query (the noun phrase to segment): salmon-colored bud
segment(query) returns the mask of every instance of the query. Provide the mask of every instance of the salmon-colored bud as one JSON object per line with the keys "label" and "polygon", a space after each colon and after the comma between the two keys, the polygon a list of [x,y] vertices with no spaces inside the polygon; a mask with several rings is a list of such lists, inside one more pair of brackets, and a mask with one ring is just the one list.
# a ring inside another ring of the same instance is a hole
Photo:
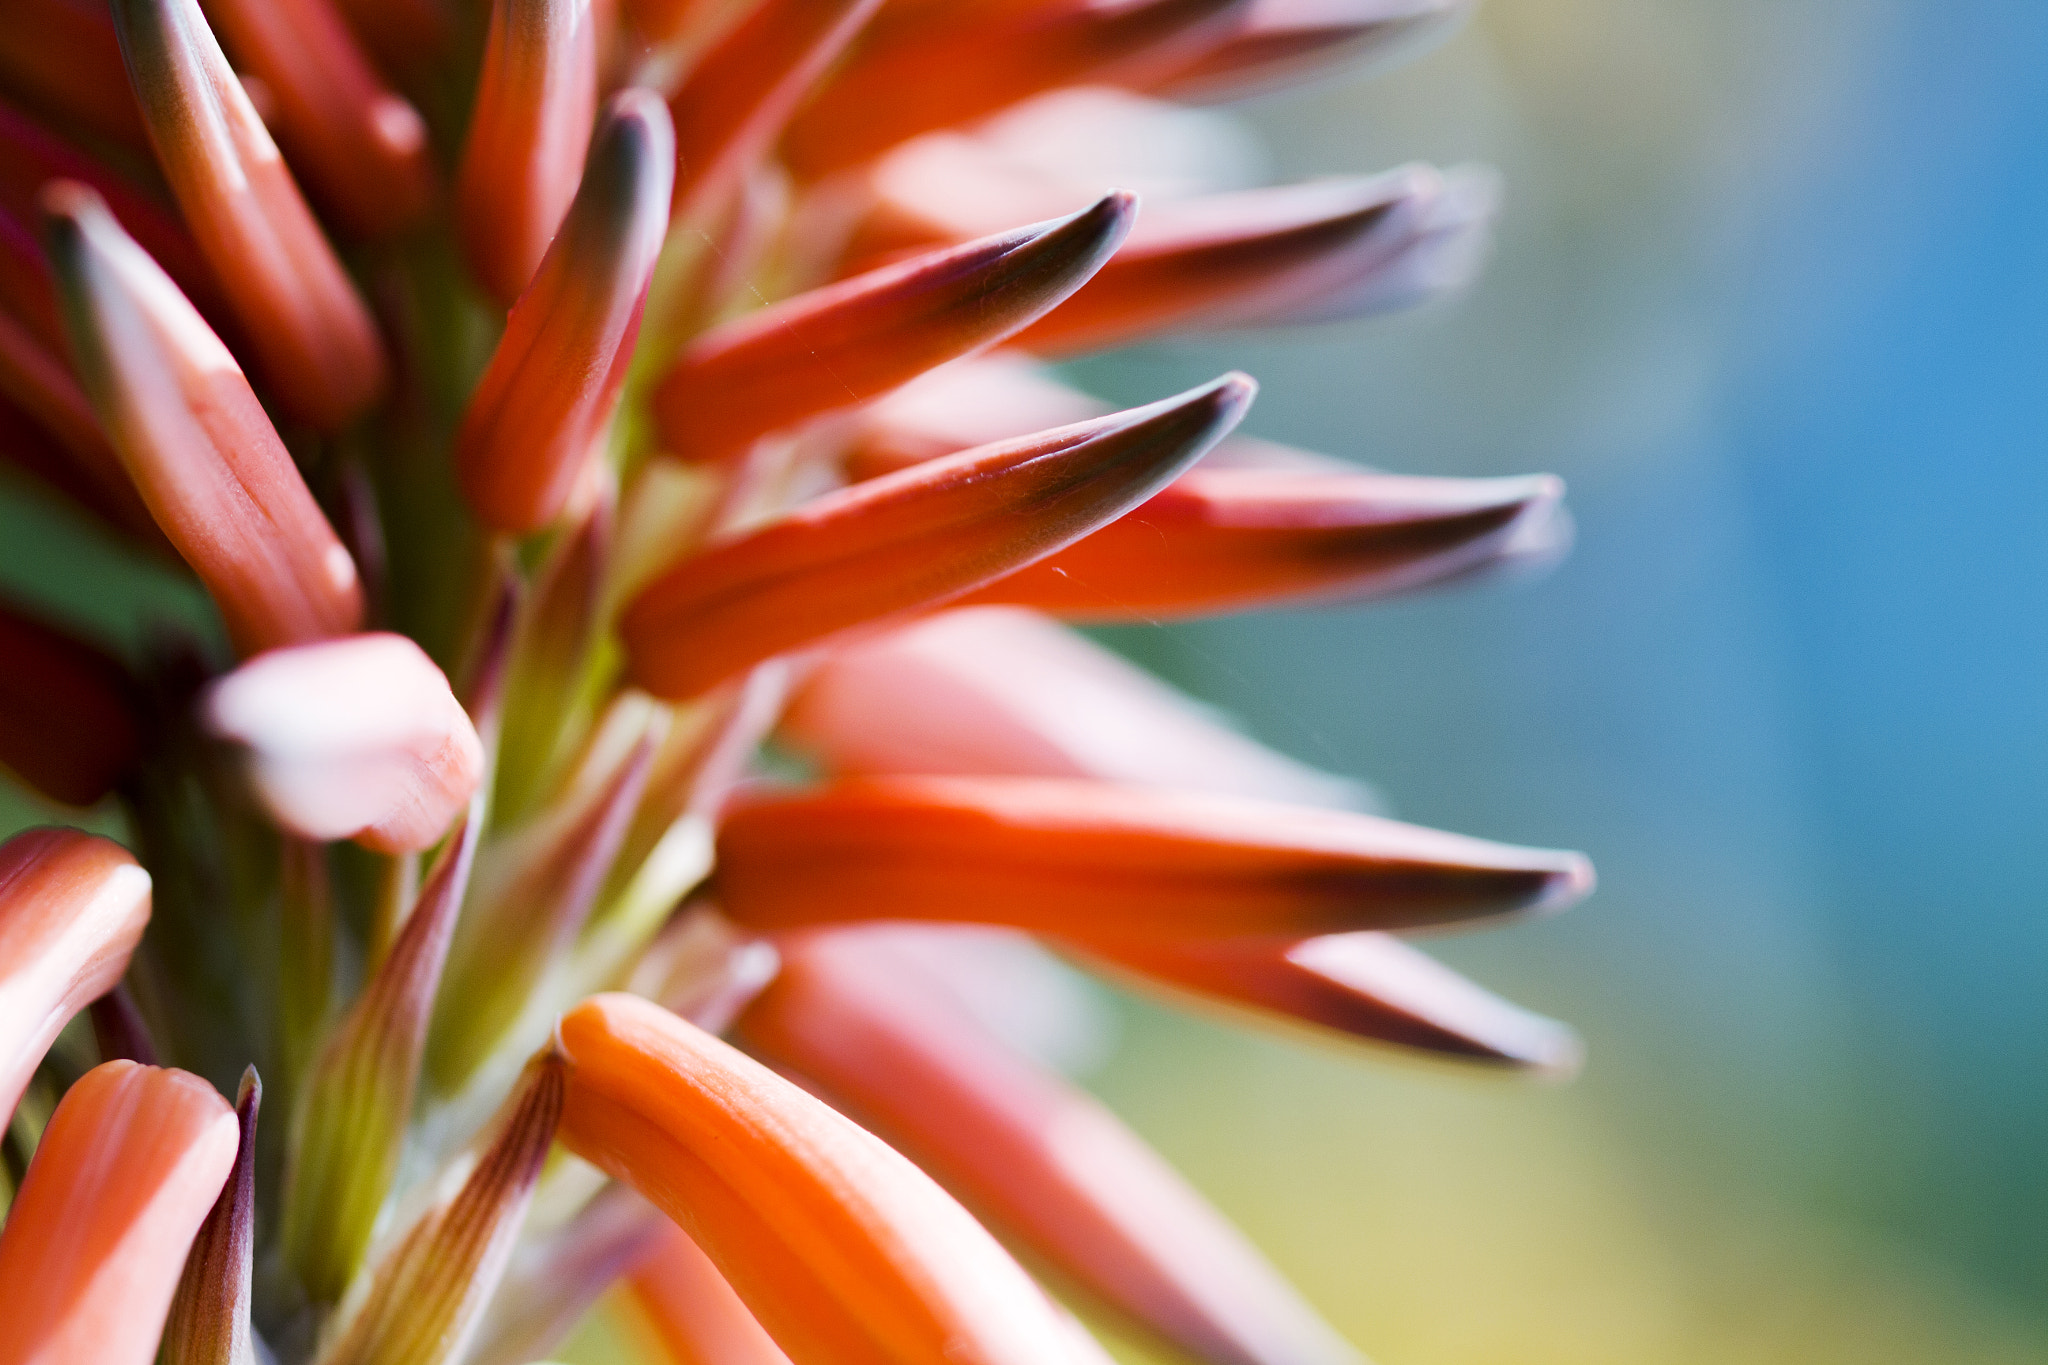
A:
{"label": "salmon-colored bud", "polygon": [[1074,297],[1016,337],[1016,344],[1041,355],[1065,355],[1122,345],[1163,333],[1326,319],[1413,302],[1418,294],[1456,285],[1470,272],[1492,203],[1484,178],[1452,177],[1419,165],[1378,176],[1329,180],[1157,204],[1141,216],[1124,248]]}
{"label": "salmon-colored bud", "polygon": [[1593,870],[1581,854],[1502,845],[1360,814],[1215,795],[1067,780],[1023,778],[891,778],[841,781],[811,792],[756,797],[728,812],[719,835],[717,888],[726,913],[742,925],[769,930],[875,918],[981,921],[1052,932],[1203,938],[1256,934],[1300,936],[1365,928],[1413,928],[1562,907],[1591,891]]}
{"label": "salmon-colored bud", "polygon": [[1408,592],[1452,579],[1498,555],[1517,536],[1522,522],[1548,520],[1562,499],[1562,484],[1552,476],[1468,480],[1246,468],[1194,469],[1130,515],[1044,560],[969,596],[969,601],[1025,605],[1068,617],[1099,621],[1145,621],[1294,604],[1357,601]]}
{"label": "salmon-colored bud", "polygon": [[669,1220],[629,1188],[614,1184],[607,1187],[564,1226],[519,1248],[494,1301],[487,1327],[465,1358],[467,1365],[523,1365],[546,1358],[604,1293],[651,1256],[674,1230]]}
{"label": "salmon-colored bud", "polygon": [[255,1225],[256,1130],[262,1097],[261,1081],[253,1066],[245,1071],[237,1093],[238,1147],[232,1170],[213,1207],[194,1240],[164,1329],[158,1365],[258,1365],[259,1358],[251,1318]]}
{"label": "salmon-colored bud", "polygon": [[697,219],[721,207],[749,170],[763,159],[802,98],[880,7],[880,0],[759,0],[695,65],[670,102],[678,134],[677,217]]}
{"label": "salmon-colored bud", "polygon": [[121,662],[0,602],[0,740],[0,763],[35,789],[60,802],[81,807],[94,805],[132,771],[141,751],[142,736],[132,681]]}
{"label": "salmon-colored bud", "polygon": [[47,245],[64,300],[67,327],[81,380],[136,487],[167,536],[207,585],[226,621],[231,640],[243,654],[353,631],[364,608],[354,564],[326,521],[232,356],[167,277],[123,231],[91,191],[62,181],[45,192]]}
{"label": "salmon-colored bud", "polygon": [[907,14],[880,22],[854,58],[793,121],[784,150],[797,173],[813,178],[864,161],[897,143],[934,129],[968,123],[1046,89],[1109,79],[1141,83],[1149,72],[1174,69],[1231,28],[1247,0],[1138,0],[1113,6],[1093,0],[1050,0],[1033,4],[959,5]]}
{"label": "salmon-colored bud", "polygon": [[235,1112],[206,1081],[187,1073],[116,1061],[97,1066],[70,1088],[49,1122],[0,1236],[0,1360],[27,1362],[90,1362],[94,1365],[151,1365],[189,1246],[231,1171],[240,1141]]}
{"label": "salmon-colored bud", "polygon": [[0,1117],[11,1114],[29,1080],[55,1038],[72,1017],[119,982],[150,918],[151,878],[124,849],[110,841],[67,829],[45,828],[19,834],[0,847]]}
{"label": "salmon-colored bud", "polygon": [[1527,1011],[1487,991],[1394,937],[1370,931],[1298,940],[1250,939],[1198,942],[1165,940],[1074,940],[1093,963],[1105,963],[1143,985],[1163,985],[1271,1019],[1276,1016],[1378,1042],[1555,1075],[1575,1071],[1582,1051],[1570,1027]]}
{"label": "salmon-colored bud", "polygon": [[353,839],[379,852],[418,851],[436,844],[481,783],[485,758],[476,730],[439,669],[412,640],[381,632],[263,653],[212,685],[201,710],[208,731],[241,747],[253,788],[275,820],[301,838],[319,841]]}
{"label": "salmon-colored bud", "polygon": [[791,935],[783,938],[784,970],[741,1019],[742,1036],[757,1054],[807,1081],[898,1142],[950,1190],[1082,1286],[1193,1356],[1216,1365],[1360,1365],[1361,1359],[1291,1288],[1253,1246],[1134,1133],[1094,1098],[1004,1042],[954,1002],[947,984],[909,947],[932,931],[892,926]]}
{"label": "salmon-colored bud", "polygon": [[11,0],[5,24],[0,24],[0,80],[51,113],[99,135],[134,148],[147,148],[147,136],[129,88],[118,39],[105,5],[91,0]]}
{"label": "salmon-colored bud", "polygon": [[674,160],[669,117],[660,100],[648,90],[631,89],[613,99],[589,151],[581,186],[539,269],[513,309],[495,354],[473,394],[456,441],[455,464],[464,494],[481,521],[496,530],[527,534],[559,517],[597,441],[608,428],[629,365],[649,282],[666,231]]}
{"label": "salmon-colored bud", "polygon": [[1145,85],[1175,98],[1201,101],[1239,99],[1299,83],[1331,70],[1381,58],[1396,50],[1406,50],[1450,28],[1471,9],[1470,0],[1254,0],[1239,27],[1174,71],[1153,74]]}
{"label": "salmon-colored bud", "polygon": [[936,604],[1053,551],[1138,505],[1185,469],[1237,423],[1256,389],[1243,375],[1229,375],[1175,398],[1101,419],[959,454],[821,497],[776,522],[682,562],[642,591],[624,613],[622,627],[634,680],[659,696],[689,697],[764,659]]}
{"label": "salmon-colored bud", "polygon": [[166,179],[244,329],[266,381],[293,415],[328,430],[344,426],[380,396],[387,380],[383,350],[368,310],[328,243],[200,12],[197,0],[114,0],[113,8],[134,88]]}
{"label": "salmon-colored bud", "polygon": [[633,1299],[664,1350],[669,1365],[789,1365],[789,1359],[700,1247],[676,1225],[665,1224],[660,1239],[631,1272],[628,1282]]}
{"label": "salmon-colored bud", "polygon": [[527,289],[577,191],[596,114],[597,54],[591,0],[494,0],[482,71],[458,177],[457,212],[460,237],[472,272],[489,293],[508,305]]}
{"label": "salmon-colored bud", "polygon": [[685,351],[655,391],[655,413],[670,451],[687,459],[708,460],[732,456],[763,434],[881,395],[936,366],[999,342],[1042,316],[1084,285],[1126,238],[1136,209],[1133,197],[1116,191],[1076,214],[928,254],[811,292],[713,330]]}
{"label": "salmon-colored bud", "polygon": [[766,1068],[661,1008],[636,997],[603,994],[563,1016],[556,1037],[570,1064],[560,1137],[569,1149],[639,1189],[674,1219],[706,1253],[783,1350],[797,1361],[893,1362],[897,1365],[1034,1365],[1066,1361],[1076,1353],[1049,1300],[980,1226],[920,1170],[875,1138]]}
{"label": "salmon-colored bud", "polygon": [[314,200],[350,232],[361,237],[386,237],[413,225],[430,205],[435,187],[425,124],[411,105],[384,86],[331,0],[203,0],[206,12],[243,69],[267,87],[276,105],[263,116]]}

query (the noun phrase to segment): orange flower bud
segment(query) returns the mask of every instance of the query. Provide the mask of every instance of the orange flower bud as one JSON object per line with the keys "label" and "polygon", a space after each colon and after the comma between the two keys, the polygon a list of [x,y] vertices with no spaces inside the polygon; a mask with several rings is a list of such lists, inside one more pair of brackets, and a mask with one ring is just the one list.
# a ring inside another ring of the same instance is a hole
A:
{"label": "orange flower bud", "polygon": [[1148,80],[1145,85],[1176,99],[1235,100],[1294,84],[1331,69],[1370,61],[1398,47],[1404,49],[1448,28],[1470,10],[1469,0],[1254,0],[1240,25],[1181,67]]}
{"label": "orange flower bud", "polygon": [[1248,378],[1232,375],[1159,404],[938,460],[817,499],[776,522],[683,562],[642,590],[625,612],[622,626],[635,682],[660,696],[689,697],[763,659],[938,603],[1046,554],[1124,513],[1171,480],[1237,424],[1255,389]]}
{"label": "orange flower bud", "polygon": [[640,1261],[627,1280],[632,1297],[663,1347],[670,1365],[789,1365],[789,1359],[704,1252],[681,1228],[665,1223],[658,1242]]}
{"label": "orange flower bud", "polygon": [[783,1350],[796,1360],[890,1361],[905,1365],[1046,1365],[1075,1355],[1068,1331],[1043,1293],[970,1216],[915,1166],[837,1113],[720,1041],[645,1000],[602,994],[562,1017],[557,1039],[570,1064],[560,1139],[571,1150],[642,1191],[696,1241]]}
{"label": "orange flower bud", "polygon": [[6,23],[0,25],[0,79],[41,107],[96,134],[137,149],[147,148],[147,137],[128,84],[117,36],[105,5],[91,0],[11,0]]}
{"label": "orange flower bud", "polygon": [[811,792],[755,798],[728,812],[719,834],[717,884],[722,906],[735,921],[761,930],[870,918],[983,921],[1056,933],[1203,938],[1253,934],[1300,936],[1365,928],[1413,928],[1562,907],[1591,891],[1593,870],[1581,854],[1507,846],[1359,814],[1214,795],[1065,780],[1018,778],[897,778],[842,781]]}
{"label": "orange flower bud", "polygon": [[98,1066],[74,1084],[54,1111],[0,1236],[0,1360],[151,1365],[158,1343],[188,1249],[230,1173],[240,1142],[235,1112],[206,1081],[187,1073],[117,1061]]}
{"label": "orange flower bud", "polygon": [[34,619],[0,605],[0,731],[0,764],[52,799],[78,807],[93,806],[133,769],[142,744],[130,675],[119,661]]}
{"label": "orange flower bud", "polygon": [[124,849],[110,841],[69,829],[45,828],[19,834],[0,847],[0,1041],[0,1115],[11,1115],[26,1085],[59,1032],[72,1017],[119,982],[150,918],[151,878]]}

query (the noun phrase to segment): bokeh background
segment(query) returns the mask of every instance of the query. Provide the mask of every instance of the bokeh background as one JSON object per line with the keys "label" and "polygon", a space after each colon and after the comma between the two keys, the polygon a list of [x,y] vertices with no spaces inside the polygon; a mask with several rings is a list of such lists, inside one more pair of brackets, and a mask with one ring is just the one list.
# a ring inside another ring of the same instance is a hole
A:
{"label": "bokeh background", "polygon": [[[1488,0],[1480,18],[1417,62],[1250,105],[1277,177],[1378,169],[1412,159],[1497,165],[1508,187],[1491,268],[1465,297],[1418,314],[1304,332],[1166,345],[1077,369],[1102,394],[1143,401],[1240,365],[1264,380],[1251,431],[1398,470],[1463,476],[1553,470],[1569,480],[1581,535],[1573,558],[1547,579],[1378,607],[1112,632],[1105,637],[1302,759],[1373,780],[1403,817],[1506,840],[1587,848],[1604,877],[1596,899],[1562,919],[1440,943],[1443,956],[1492,986],[1583,1028],[1591,1066],[1572,1086],[1520,1084],[1250,1034],[1121,998],[1122,1042],[1091,1083],[1237,1218],[1348,1334],[1389,1365],[1684,1365],[1704,1361],[1949,1365],[2048,1360],[2048,712],[2048,5],[2034,0]],[[0,585],[116,639],[139,629],[138,601],[186,613],[196,605],[79,540],[90,533],[17,490],[0,490]],[[7,828],[37,812],[0,795]]]}

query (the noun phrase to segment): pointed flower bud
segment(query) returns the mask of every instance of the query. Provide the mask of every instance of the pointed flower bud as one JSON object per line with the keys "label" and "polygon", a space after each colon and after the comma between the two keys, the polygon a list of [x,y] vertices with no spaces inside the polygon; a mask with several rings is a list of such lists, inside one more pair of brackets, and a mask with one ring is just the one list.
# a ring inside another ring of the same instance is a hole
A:
{"label": "pointed flower bud", "polygon": [[597,55],[592,0],[494,0],[482,69],[457,182],[458,228],[470,267],[486,291],[507,305],[524,293],[576,193],[596,112]]}
{"label": "pointed flower bud", "polygon": [[1046,1296],[971,1217],[916,1167],[860,1128],[759,1064],[650,1002],[622,994],[593,997],[562,1018],[557,1037],[570,1065],[560,1138],[573,1151],[634,1186],[671,1216],[707,1254],[780,1346],[795,1360],[888,1359],[904,1365],[1039,1365],[1068,1360],[1074,1348]]}
{"label": "pointed flower bud", "polygon": [[1133,196],[1115,191],[1079,213],[923,255],[812,291],[719,328],[702,337],[680,357],[655,391],[655,413],[670,451],[688,460],[715,460],[736,455],[760,435],[873,398],[945,362],[995,344],[1043,315],[1084,285],[1123,242],[1136,211]]}
{"label": "pointed flower bud", "polygon": [[357,237],[385,237],[411,226],[429,208],[435,187],[425,125],[412,105],[385,88],[331,0],[204,0],[206,12],[244,70],[265,83],[277,107],[265,118],[312,197]]}
{"label": "pointed flower bud", "polygon": [[90,1362],[94,1365],[151,1365],[189,1246],[229,1176],[239,1145],[235,1113],[207,1082],[187,1073],[116,1061],[94,1068],[69,1089],[49,1122],[0,1236],[0,1360]]}
{"label": "pointed flower bud", "polygon": [[418,851],[436,844],[481,783],[485,760],[476,730],[439,669],[412,640],[377,632],[264,653],[213,684],[202,703],[202,720],[211,733],[240,747],[255,792],[278,823],[301,838],[320,841],[350,838],[380,852]]}
{"label": "pointed flower bud", "polygon": [[1174,98],[1200,101],[1236,100],[1298,83],[1338,68],[1372,61],[1397,48],[1405,50],[1450,27],[1470,10],[1469,0],[1255,0],[1240,25],[1177,69],[1156,74],[1145,84]]}
{"label": "pointed flower bud", "polygon": [[1548,519],[1562,501],[1562,484],[1553,477],[1451,479],[1247,468],[1193,469],[1138,510],[1046,559],[970,595],[970,601],[1023,605],[1086,621],[1142,621],[1268,608],[1276,605],[1366,600],[1408,592],[1451,579],[1498,555],[1526,522]]}
{"label": "pointed flower bud", "polygon": [[145,149],[148,141],[123,66],[119,42],[105,5],[89,0],[11,0],[6,24],[0,24],[0,82],[26,95],[36,106],[130,148]]}
{"label": "pointed flower bud", "polygon": [[1137,0],[1112,6],[1089,0],[1052,0],[1048,4],[956,5],[881,22],[853,59],[798,116],[786,140],[785,153],[797,172],[811,179],[864,161],[898,142],[937,128],[969,123],[1041,91],[1060,86],[1118,79],[1137,81],[1154,69],[1171,69],[1230,29],[1246,0]]}
{"label": "pointed flower bud", "polygon": [[508,1264],[563,1108],[564,1066],[559,1056],[545,1055],[534,1060],[501,1111],[493,1132],[457,1193],[421,1218],[377,1269],[364,1302],[334,1347],[321,1355],[321,1365],[441,1365],[462,1359]]}
{"label": "pointed flower bud", "polygon": [[1237,423],[1251,400],[1255,385],[1243,375],[1229,375],[1173,399],[1039,435],[970,451],[827,495],[767,526],[681,563],[639,593],[622,620],[634,681],[658,695],[687,698],[764,659],[938,603],[1057,549],[1138,505],[1190,465]]}
{"label": "pointed flower bud", "polygon": [[161,168],[247,334],[263,376],[287,408],[300,418],[328,430],[344,426],[380,395],[386,380],[384,352],[367,309],[333,252],[199,9],[198,0],[114,0],[115,18],[131,77]]}
{"label": "pointed flower bud", "polygon": [[868,918],[982,921],[1051,932],[1080,931],[1117,936],[1211,938],[1250,934],[1308,934],[1365,928],[1410,928],[1561,907],[1591,891],[1592,868],[1580,854],[1507,846],[1359,814],[1212,795],[1074,781],[1015,778],[898,778],[842,781],[812,792],[758,798],[729,811],[719,835],[717,885],[723,908],[740,924],[767,930]]}
{"label": "pointed flower bud", "polygon": [[1569,1026],[1531,1013],[1487,991],[1400,940],[1381,933],[1359,932],[1299,940],[1251,939],[1210,942],[1124,939],[1078,942],[1088,958],[1136,978],[1138,985],[1158,984],[1271,1018],[1276,1016],[1378,1042],[1554,1075],[1576,1071],[1582,1049]]}
{"label": "pointed flower bud", "polygon": [[700,1247],[679,1228],[665,1220],[658,1241],[632,1271],[627,1283],[633,1299],[671,1360],[680,1365],[789,1365],[789,1359]]}
{"label": "pointed flower bud", "polygon": [[637,336],[641,311],[667,226],[674,157],[669,118],[658,97],[633,88],[614,98],[590,148],[581,186],[537,273],[511,312],[505,333],[470,401],[456,444],[456,469],[471,509],[494,530],[524,534],[541,529],[560,515],[617,403]]}
{"label": "pointed flower bud", "polygon": [[784,970],[742,1018],[742,1036],[759,1056],[802,1077],[876,1125],[967,1204],[1012,1232],[1061,1272],[1194,1357],[1218,1365],[1359,1365],[1361,1359],[1295,1292],[1251,1244],[1108,1109],[1062,1077],[1011,1048],[958,1006],[924,960],[898,946],[926,931],[890,926],[784,936]]}
{"label": "pointed flower bud", "polygon": [[151,878],[126,851],[110,841],[69,829],[45,828],[20,833],[0,847],[0,1116],[11,1115],[32,1074],[71,1017],[119,983],[151,915]]}
{"label": "pointed flower bud", "polygon": [[131,772],[140,754],[142,739],[132,683],[125,668],[112,657],[0,603],[0,722],[0,764],[51,799],[79,807],[94,805]]}
{"label": "pointed flower bud", "polygon": [[254,1066],[245,1071],[236,1097],[239,1143],[233,1167],[212,1209],[193,1241],[164,1329],[158,1365],[259,1365],[251,1314],[255,1230],[256,1130],[263,1089]]}
{"label": "pointed flower bud", "polygon": [[442,856],[388,953],[322,1052],[295,1107],[282,1234],[285,1257],[314,1301],[332,1303],[340,1298],[368,1246],[378,1214],[395,1174],[412,1108],[433,1003],[474,858],[480,823],[474,812]]}

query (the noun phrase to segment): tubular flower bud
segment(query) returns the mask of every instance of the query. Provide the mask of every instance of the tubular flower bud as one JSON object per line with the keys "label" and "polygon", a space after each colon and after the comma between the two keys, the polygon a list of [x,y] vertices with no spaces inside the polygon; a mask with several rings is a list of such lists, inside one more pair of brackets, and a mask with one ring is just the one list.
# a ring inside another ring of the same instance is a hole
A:
{"label": "tubular flower bud", "polygon": [[90,0],[13,0],[6,24],[0,24],[0,80],[57,116],[131,148],[147,147],[147,136],[129,88],[118,39],[105,6]]}
{"label": "tubular flower bud", "polygon": [[1247,0],[1138,0],[1116,6],[1082,0],[1053,0],[1049,3],[926,7],[893,23],[882,21],[851,61],[798,117],[786,138],[785,153],[797,172],[812,178],[859,163],[899,142],[937,128],[972,122],[1038,92],[1060,86],[1112,79],[1139,81],[1151,70],[1169,70],[1229,29]]}
{"label": "tubular flower bud", "polygon": [[1336,68],[1369,61],[1447,30],[1471,8],[1467,0],[1254,0],[1239,26],[1175,70],[1152,75],[1147,87],[1181,98],[1200,100],[1239,99],[1292,84]]}
{"label": "tubular flower bud", "polygon": [[892,778],[842,781],[812,792],[757,798],[730,811],[720,830],[717,881],[721,903],[736,922],[764,930],[867,918],[974,920],[1053,932],[1204,939],[1242,935],[1307,935],[1364,928],[1414,928],[1562,907],[1590,892],[1593,872],[1583,855],[1491,843],[1365,815],[1203,794],[1048,779]]}
{"label": "tubular flower bud", "polygon": [[789,1365],[789,1359],[704,1252],[679,1227],[665,1223],[658,1242],[638,1263],[626,1283],[672,1365]]}
{"label": "tubular flower bud", "polygon": [[525,291],[576,194],[596,113],[596,39],[591,0],[494,0],[479,87],[458,175],[457,204],[461,239],[470,267],[487,292],[508,305]]}
{"label": "tubular flower bud", "polygon": [[477,789],[484,771],[484,751],[472,723],[438,668],[409,639],[380,633],[267,652],[214,684],[202,705],[203,721],[212,734],[240,747],[253,788],[275,820],[303,838],[322,841],[350,838],[380,852],[416,851],[433,846]]}
{"label": "tubular flower bud", "polygon": [[1137,1136],[1085,1092],[1008,1046],[955,1004],[918,956],[898,949],[917,929],[881,927],[784,936],[782,973],[744,1015],[741,1030],[750,1048],[873,1122],[967,1204],[1010,1231],[1076,1282],[1201,1360],[1221,1365],[1354,1365],[1361,1360],[1293,1291],[1257,1251]]}
{"label": "tubular flower bud", "polygon": [[435,184],[422,119],[409,103],[385,88],[330,0],[204,0],[206,11],[246,71],[261,79],[276,101],[276,114],[265,118],[314,198],[354,236],[383,237],[412,226],[430,205]]}
{"label": "tubular flower bud", "polygon": [[666,229],[674,160],[668,115],[658,99],[645,90],[628,90],[613,101],[591,147],[580,189],[533,280],[511,312],[505,333],[470,401],[456,445],[456,467],[471,508],[491,528],[520,534],[538,530],[559,516],[597,441],[608,427],[631,357],[648,286]]}
{"label": "tubular flower bud", "polygon": [[687,459],[712,460],[736,454],[761,435],[873,398],[947,361],[995,344],[1046,313],[1084,284],[1123,243],[1136,210],[1133,196],[1114,192],[1080,213],[927,254],[789,300],[706,334],[679,358],[655,394],[656,415],[671,451]]}
{"label": "tubular flower bud", "polygon": [[263,377],[295,416],[325,429],[343,427],[379,396],[386,382],[385,359],[369,313],[313,217],[194,0],[114,0],[114,12],[129,70],[159,163],[257,356]]}
{"label": "tubular flower bud", "polygon": [[634,679],[657,696],[689,697],[761,660],[946,600],[1058,548],[1131,509],[1176,476],[1233,427],[1249,404],[1255,386],[1242,375],[1230,375],[1174,399],[1032,437],[970,451],[819,498],[781,520],[680,564],[641,591],[621,620]]}
{"label": "tubular flower bud", "polygon": [[62,292],[74,356],[84,385],[129,474],[164,532],[206,584],[226,620],[230,638],[243,654],[347,632],[359,624],[364,606],[354,564],[321,513],[233,358],[173,284],[123,231],[92,192],[61,181],[45,193],[47,245]]}
{"label": "tubular flower bud", "polygon": [[1501,999],[1397,939],[1381,933],[1359,932],[1298,940],[1247,939],[1210,942],[1123,939],[1075,940],[1089,959],[1115,967],[1142,985],[1162,985],[1199,999],[1398,1046],[1550,1074],[1566,1074],[1577,1068],[1581,1049],[1573,1030]]}
{"label": "tubular flower bud", "polygon": [[250,1316],[255,1238],[255,1138],[263,1088],[253,1066],[242,1077],[236,1103],[239,1142],[233,1167],[213,1207],[195,1237],[165,1325],[160,1365],[258,1365],[259,1360]]}
{"label": "tubular flower bud", "polygon": [[595,996],[561,1019],[557,1037],[570,1065],[560,1138],[571,1150],[635,1187],[669,1214],[704,1251],[791,1359],[936,1365],[1002,1365],[1064,1361],[1074,1354],[1068,1331],[1046,1297],[965,1211],[918,1169],[872,1136],[764,1067],[651,1003],[626,995]]}
{"label": "tubular flower bud", "polygon": [[52,799],[81,808],[95,804],[131,773],[140,755],[142,740],[133,684],[122,664],[105,654],[0,603],[0,722],[0,764]]}
{"label": "tubular flower bud", "polygon": [[51,828],[23,832],[0,847],[0,1116],[11,1115],[31,1076],[67,1021],[119,982],[151,916],[151,878],[125,850],[110,841],[71,830]]}
{"label": "tubular flower bud", "polygon": [[188,1248],[228,1177],[240,1143],[235,1113],[207,1082],[185,1072],[114,1061],[95,1068],[69,1089],[49,1122],[0,1236],[0,1360],[90,1362],[94,1365],[147,1365],[156,1358],[157,1344]]}

